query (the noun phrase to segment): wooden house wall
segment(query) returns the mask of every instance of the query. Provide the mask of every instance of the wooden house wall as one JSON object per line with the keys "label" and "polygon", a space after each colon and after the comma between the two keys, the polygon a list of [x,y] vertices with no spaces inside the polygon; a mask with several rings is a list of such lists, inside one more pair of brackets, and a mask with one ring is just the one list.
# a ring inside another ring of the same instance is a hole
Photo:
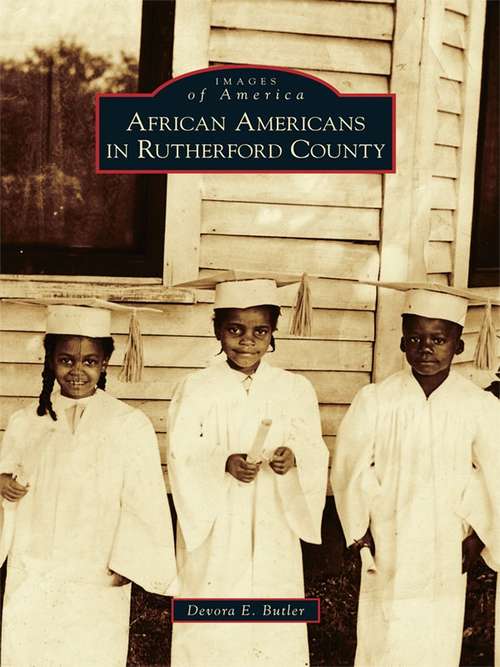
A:
{"label": "wooden house wall", "polygon": [[[471,0],[443,0],[439,11],[430,16],[435,25],[435,48],[433,54],[438,64],[430,71],[430,83],[435,88],[434,109],[430,111],[426,127],[433,131],[431,156],[430,187],[431,194],[428,212],[428,225],[423,227],[427,240],[424,250],[426,279],[448,285],[467,286],[474,178],[475,154],[481,73],[480,62],[484,24],[484,2]],[[478,307],[472,307],[469,312],[464,332],[465,352],[454,360],[455,368],[476,381],[481,381],[481,373],[476,372],[472,362],[483,311]],[[497,308],[493,312],[496,329],[500,330]]]}
{"label": "wooden house wall", "polygon": [[[178,282],[221,269],[237,268],[320,274],[322,278],[311,283],[315,310],[312,340],[291,339],[286,332],[296,287],[282,288],[284,307],[277,338],[277,351],[269,356],[270,362],[304,374],[312,381],[318,395],[325,439],[331,451],[340,421],[356,392],[373,378],[376,303],[375,288],[355,284],[358,279],[376,279],[391,260],[389,232],[383,249],[382,222],[390,229],[390,216],[406,202],[390,184],[401,178],[412,181],[403,168],[401,176],[322,174],[300,175],[173,175],[169,177],[166,230],[165,284]],[[174,52],[174,75],[212,64],[248,63],[287,66],[320,76],[343,92],[388,92],[404,72],[395,60],[395,10],[416,14],[407,18],[419,44],[418,9],[424,3],[397,4],[390,0],[335,0],[186,0],[178,6]],[[175,299],[158,285],[122,288],[101,282],[99,296],[155,302],[162,314],[141,314],[146,364],[142,383],[125,385],[117,380],[128,326],[125,316],[113,314],[113,334],[118,345],[109,369],[109,392],[146,411],[158,434],[162,458],[165,462],[166,413],[175,385],[188,372],[206,365],[219,351],[212,333],[210,294],[199,292]],[[439,104],[433,111],[438,128],[433,143],[432,197],[428,236],[420,238],[429,251],[428,276],[444,282],[452,272],[460,198],[456,193],[463,161],[474,160],[469,151],[464,156],[460,142],[464,64],[466,60],[467,0],[446,0],[443,44],[445,69],[439,69]],[[10,413],[37,397],[41,386],[43,310],[29,305],[0,305],[0,431],[4,430]],[[472,311],[466,329],[466,348],[461,369],[468,373],[479,316]],[[39,280],[37,287],[48,296],[53,288]],[[399,49],[407,37],[402,25]],[[403,222],[403,233],[409,235],[409,222]],[[412,165],[412,152],[402,156]],[[420,54],[411,52],[416,66]]]}
{"label": "wooden house wall", "polygon": [[[380,212],[383,204],[382,177],[378,175],[302,174],[267,175],[203,175],[201,184],[202,205],[199,263],[200,272],[237,267],[249,269],[310,273],[324,278],[312,283],[315,312],[312,341],[291,340],[286,333],[289,307],[293,301],[296,287],[283,290],[286,307],[275,355],[270,355],[270,361],[305,374],[313,382],[319,397],[324,436],[331,450],[339,422],[353,396],[352,390],[370,382],[373,355],[375,295],[371,287],[360,288],[345,280],[376,279],[379,269]],[[388,92],[391,66],[391,45],[394,23],[394,4],[390,2],[347,2],[280,0],[213,0],[208,45],[209,64],[268,64],[289,67],[318,76],[344,92]]]}
{"label": "wooden house wall", "polygon": [[[318,274],[324,278],[312,284],[315,314],[312,340],[293,340],[286,333],[296,287],[283,288],[284,307],[275,353],[268,356],[271,363],[305,374],[313,382],[320,402],[323,433],[331,449],[338,425],[355,393],[371,379],[374,335],[375,289],[350,283],[358,278],[377,279],[379,270],[380,213],[383,201],[381,175],[282,175],[211,175],[170,179],[167,218],[167,245],[185,267],[190,261],[190,279],[207,272],[232,267]],[[215,63],[260,63],[292,67],[320,76],[342,91],[388,92],[394,13],[394,2],[347,2],[280,0],[214,0],[202,5],[209,13],[195,12],[198,21],[209,20],[206,48],[196,63],[181,59],[182,43],[174,44],[174,61],[178,71]],[[112,315],[117,348],[111,361],[109,392],[142,408],[150,416],[158,433],[163,461],[165,457],[166,411],[175,385],[188,371],[205,366],[219,349],[212,333],[210,296],[198,292],[199,303],[160,305],[165,315],[141,315],[145,346],[146,367],[142,383],[128,386],[118,382],[116,365],[121,361],[127,325],[125,317]],[[4,430],[9,413],[37,396],[41,382],[43,311],[34,306],[1,306],[1,426]],[[189,225],[184,225],[177,207],[192,198],[182,196],[182,186],[195,184],[197,216],[189,215]],[[182,3],[179,16],[188,11],[188,3]],[[182,244],[191,249],[183,253]]]}

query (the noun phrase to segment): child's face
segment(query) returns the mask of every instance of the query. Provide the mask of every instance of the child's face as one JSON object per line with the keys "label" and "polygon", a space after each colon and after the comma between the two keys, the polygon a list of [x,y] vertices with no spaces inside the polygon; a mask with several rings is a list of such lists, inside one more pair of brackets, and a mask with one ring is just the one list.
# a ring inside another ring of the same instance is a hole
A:
{"label": "child's face", "polygon": [[241,309],[231,309],[216,332],[216,337],[221,343],[222,348],[227,357],[229,365],[236,370],[249,374],[253,373],[257,368],[261,359],[266,352],[271,342],[272,333],[271,314],[266,306]]}
{"label": "child's face", "polygon": [[94,339],[80,336],[61,336],[56,344],[52,360],[52,365],[56,380],[60,386],[62,395],[74,399],[85,398],[93,394],[102,371],[106,368],[108,360],[105,356],[100,342]]}
{"label": "child's face", "polygon": [[441,319],[432,319],[416,315],[405,316],[403,327],[403,336],[401,340],[401,349],[406,355],[406,359],[416,374],[422,376],[434,376],[441,373],[447,375],[454,355],[462,352],[465,347],[460,337],[460,329],[452,323]]}

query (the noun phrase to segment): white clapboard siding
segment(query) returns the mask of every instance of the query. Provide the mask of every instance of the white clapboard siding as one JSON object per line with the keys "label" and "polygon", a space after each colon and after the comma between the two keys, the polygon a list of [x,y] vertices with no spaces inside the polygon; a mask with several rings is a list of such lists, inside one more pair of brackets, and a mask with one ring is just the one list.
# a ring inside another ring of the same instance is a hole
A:
{"label": "white clapboard siding", "polygon": [[[196,369],[178,368],[145,368],[143,372],[142,381],[137,383],[123,383],[118,380],[119,369],[111,367],[108,371],[108,378],[107,389],[112,395],[125,400],[134,399],[153,399],[164,400],[171,399],[175,388],[188,372]],[[42,364],[22,363],[0,363],[0,392],[2,396],[31,396],[38,395],[41,390],[42,382],[41,378]]]}
{"label": "white clapboard siding", "polygon": [[[468,362],[472,362],[474,359],[474,355],[478,337],[478,333],[471,333],[469,334],[465,334],[461,337],[464,341],[465,345],[464,351],[461,355],[455,356],[452,363],[455,365],[459,365]],[[496,345],[496,356],[500,358],[500,338],[497,338]]]}
{"label": "white clapboard siding", "polygon": [[457,205],[456,200],[456,185],[454,179],[438,177],[433,176],[431,184],[431,209],[444,209],[455,210]]}
{"label": "white clapboard siding", "polygon": [[444,78],[441,77],[438,82],[437,93],[438,91],[438,110],[445,112],[459,114],[462,112],[462,98],[461,83]]}
{"label": "white clapboard siding", "polygon": [[[464,363],[454,363],[453,369],[469,379],[477,385],[483,388],[487,387],[493,381],[497,380],[493,371],[481,370],[476,368],[473,362],[466,362]],[[500,359],[499,357],[497,368],[500,367]]]}
{"label": "white clapboard siding", "polygon": [[453,241],[454,239],[453,211],[449,210],[434,209],[430,211],[430,234],[429,239],[432,241]]}
{"label": "white clapboard siding", "polygon": [[[319,70],[295,67],[294,70],[305,74],[309,74],[329,84],[341,93],[389,93],[389,80],[387,75],[377,75],[352,72],[347,72]],[[211,62],[210,65],[226,65],[229,63],[217,62]]]}
{"label": "white clapboard siding", "polygon": [[[314,308],[357,310],[375,310],[376,294],[376,288],[358,283],[354,281],[314,278],[309,281]],[[283,306],[290,306],[295,303],[297,291],[297,284],[292,284],[278,289],[280,301]],[[214,299],[214,292],[210,290],[196,290],[196,297],[198,302],[213,303]],[[199,277],[205,277],[216,274],[218,270],[202,269]]]}
{"label": "white clapboard siding", "polygon": [[202,199],[251,202],[317,205],[380,208],[382,204],[382,183],[381,176],[377,174],[275,174],[271,177],[267,174],[255,174],[250,178],[244,174],[204,174],[202,181]]}
{"label": "white clapboard siding", "polygon": [[386,42],[373,40],[303,35],[235,29],[211,28],[209,44],[209,57],[210,61],[240,64],[261,64],[309,69],[347,71],[374,74],[389,74],[391,62],[391,46]]}
{"label": "white clapboard siding", "polygon": [[466,29],[466,21],[465,16],[454,11],[445,10],[443,32],[443,43],[452,46],[464,49],[466,45],[466,39],[465,35]]}
{"label": "white clapboard siding", "polygon": [[[163,314],[159,316],[149,313],[141,313],[141,330],[144,335],[171,336],[202,336],[213,337],[213,307],[209,304],[199,304],[196,308],[170,305],[162,307]],[[348,310],[333,310],[322,308],[314,308],[313,317],[313,334],[315,338],[346,340],[373,340],[374,332],[373,313],[364,311]],[[6,331],[20,331],[43,332],[45,321],[41,314],[42,309],[27,305],[13,307],[6,304],[0,304],[0,318],[2,329]],[[291,307],[282,307],[282,315],[278,323],[277,337],[287,337],[291,316]],[[112,334],[126,334],[128,330],[128,316],[115,313],[112,320]]]}
{"label": "white clapboard siding", "polygon": [[[468,308],[468,310],[464,328],[464,333],[476,333],[480,330],[484,315],[484,308],[481,306],[473,306]],[[497,331],[500,331],[500,307],[496,306],[492,306],[492,320]]]}
{"label": "white clapboard siding", "polygon": [[294,0],[213,0],[212,7],[211,24],[216,27],[233,28],[317,35],[339,36],[353,38],[364,38],[378,40],[391,40],[394,24],[394,10],[389,5],[357,4],[350,2],[323,0],[316,0],[315,2]]}
{"label": "white clapboard siding", "polygon": [[445,0],[444,7],[445,5],[445,9],[459,13],[465,16],[469,14],[469,1],[475,2],[477,0]]}
{"label": "white clapboard siding", "polygon": [[200,246],[200,266],[205,268],[222,269],[245,266],[248,270],[265,271],[272,267],[274,271],[290,272],[299,274],[305,271],[313,275],[324,277],[353,279],[376,280],[379,266],[378,250],[376,246],[338,241],[323,241],[300,239],[284,239],[202,235]]}
{"label": "white clapboard siding", "polygon": [[[128,404],[134,408],[142,410],[148,417],[151,421],[157,433],[167,433],[167,415],[170,403],[169,401],[159,400],[128,400]],[[346,405],[331,404],[320,404],[320,412],[322,427],[322,431],[324,435],[336,435],[339,425],[348,408]],[[0,407],[0,430],[5,430],[10,416],[15,412],[37,402],[37,397],[3,397]]]}
{"label": "white clapboard siding", "polygon": [[[197,369],[177,368],[144,368],[142,382],[128,384],[118,381],[118,368],[111,368],[108,372],[108,380],[107,389],[112,395],[127,401],[132,400],[170,400],[176,387],[188,373]],[[370,382],[370,372],[324,371],[307,370],[300,373],[309,378],[315,388],[320,403],[349,404],[360,389]],[[0,363],[0,389],[2,397],[34,397],[40,393],[42,365],[24,363],[18,364]],[[271,361],[272,354],[267,359]]]}
{"label": "white clapboard siding", "polygon": [[[372,312],[340,310],[331,310],[314,308],[312,320],[312,337],[328,340],[374,341],[374,316]],[[288,333],[292,312],[290,308],[282,309],[282,315],[278,322],[277,338],[288,337]]]}
{"label": "white clapboard siding", "polygon": [[427,253],[426,257],[427,263],[427,269],[429,273],[446,273],[452,271],[452,258],[451,243],[440,241],[430,241],[427,245]]}
{"label": "white clapboard siding", "polygon": [[[277,347],[276,352],[271,355],[270,362],[282,367],[297,370],[313,369],[318,370],[340,370],[369,371],[371,367],[371,354],[372,346],[370,342],[297,339],[282,339]],[[154,367],[180,368],[203,367],[214,358],[221,346],[215,338],[187,336],[181,337],[164,337],[144,336],[144,353],[147,365]],[[43,362],[42,341],[42,334],[14,332],[0,332],[0,362],[5,363],[39,363]],[[115,337],[116,349],[110,361],[111,366],[121,364],[124,353],[126,337],[120,335]]]}
{"label": "white clapboard siding", "polygon": [[[376,296],[376,289],[371,286],[362,284],[354,281],[342,280],[310,278],[310,286],[314,308],[354,310],[375,310]],[[279,296],[282,306],[291,306],[296,302],[297,284],[293,284],[279,288]],[[210,290],[196,290],[196,298],[199,303],[214,303],[214,292]],[[201,269],[200,278],[205,277],[219,273],[219,271],[210,269]]]}
{"label": "white clapboard siding", "polygon": [[242,202],[210,201],[203,201],[201,234],[215,234],[275,237],[360,240],[378,241],[379,237],[379,210],[366,208],[277,204],[266,204]]}
{"label": "white clapboard siding", "polygon": [[342,93],[389,93],[389,87],[388,76],[384,75],[376,75],[351,72],[346,72],[326,71],[306,69],[301,70],[325,81]]}
{"label": "white clapboard siding", "polygon": [[464,81],[464,52],[460,49],[443,44],[441,51],[440,62],[442,69],[442,75],[448,79],[461,82]]}
{"label": "white clapboard siding", "polygon": [[[170,402],[165,400],[148,400],[143,399],[139,400],[128,400],[127,403],[133,407],[142,410],[150,419],[157,433],[162,433],[166,432],[167,418],[167,412]],[[15,411],[37,402],[37,397],[3,397],[0,406],[0,429],[5,429],[9,418]]]}
{"label": "white clapboard siding", "polygon": [[433,150],[432,173],[435,176],[439,176],[451,178],[456,178],[458,174],[458,160],[457,149],[450,145],[435,145]]}
{"label": "white clapboard siding", "polygon": [[351,403],[356,393],[371,381],[369,372],[331,372],[307,370],[302,370],[301,374],[308,378],[314,386],[319,403],[346,404]]}
{"label": "white clapboard siding", "polygon": [[445,112],[438,112],[438,120],[435,143],[440,145],[458,147],[461,143],[460,118],[458,115]]}
{"label": "white clapboard siding", "polygon": [[427,278],[428,282],[439,283],[437,284],[443,285],[450,286],[450,277],[448,273],[427,273]]}

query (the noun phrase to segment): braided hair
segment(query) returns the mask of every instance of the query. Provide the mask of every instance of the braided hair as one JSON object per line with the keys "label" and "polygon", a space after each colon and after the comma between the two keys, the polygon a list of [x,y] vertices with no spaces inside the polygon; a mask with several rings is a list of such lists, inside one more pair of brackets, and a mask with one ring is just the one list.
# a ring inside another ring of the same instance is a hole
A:
{"label": "braided hair", "polygon": [[[58,420],[52,404],[51,397],[55,381],[55,375],[53,369],[53,358],[57,342],[61,336],[60,334],[46,334],[43,343],[45,351],[44,366],[42,372],[42,387],[37,408],[37,415],[42,416],[49,414],[54,421]],[[101,344],[105,358],[108,360],[114,350],[114,342],[112,337],[103,337],[99,338],[94,338]],[[96,387],[105,391],[106,381],[106,370],[103,368]]]}

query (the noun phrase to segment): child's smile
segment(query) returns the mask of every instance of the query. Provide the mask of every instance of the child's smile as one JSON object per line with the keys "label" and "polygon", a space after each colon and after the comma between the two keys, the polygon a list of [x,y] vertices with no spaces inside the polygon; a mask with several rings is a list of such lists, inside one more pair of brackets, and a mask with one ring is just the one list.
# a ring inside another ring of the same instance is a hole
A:
{"label": "child's smile", "polygon": [[232,309],[216,334],[226,355],[229,365],[236,370],[249,374],[253,373],[257,368],[262,358],[270,345],[272,334],[271,318],[268,307],[254,307],[243,309]]}
{"label": "child's smile", "polygon": [[56,345],[52,361],[55,377],[61,389],[61,394],[69,398],[77,399],[91,396],[94,392],[101,373],[105,369],[107,362],[101,345],[98,340],[79,336],[61,336]]}

